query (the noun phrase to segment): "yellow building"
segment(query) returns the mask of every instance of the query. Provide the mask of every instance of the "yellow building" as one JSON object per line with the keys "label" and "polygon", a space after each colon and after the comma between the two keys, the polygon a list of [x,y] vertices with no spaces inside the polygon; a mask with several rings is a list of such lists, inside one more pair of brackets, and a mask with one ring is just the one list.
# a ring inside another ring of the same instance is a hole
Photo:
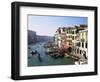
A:
{"label": "yellow building", "polygon": [[80,30],[78,34],[79,36],[79,40],[77,42],[76,46],[74,48],[74,54],[80,57],[81,58],[79,62],[78,60],[79,64],[86,64],[87,63],[88,55],[88,48],[87,50],[88,44],[88,32],[87,28],[83,30]]}
{"label": "yellow building", "polygon": [[79,39],[80,43],[79,42],[80,46],[80,50],[84,53],[82,55],[85,57],[87,57],[87,48],[88,44],[87,46],[88,39],[87,41],[88,37],[88,30],[86,29],[84,30],[83,30],[79,32],[80,40]]}

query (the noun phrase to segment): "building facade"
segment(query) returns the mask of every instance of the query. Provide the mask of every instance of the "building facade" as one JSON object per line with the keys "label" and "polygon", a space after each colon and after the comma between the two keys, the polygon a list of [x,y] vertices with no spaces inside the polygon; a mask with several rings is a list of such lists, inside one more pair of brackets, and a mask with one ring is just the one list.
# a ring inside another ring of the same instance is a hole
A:
{"label": "building facade", "polygon": [[84,29],[79,30],[78,34],[77,32],[78,39],[76,40],[76,44],[73,49],[74,49],[73,54],[78,56],[79,58],[80,56],[80,61],[77,62],[80,64],[86,64],[87,63],[88,55],[88,48],[87,50],[88,44],[88,33],[87,26],[85,26]]}
{"label": "building facade", "polygon": [[72,54],[75,56],[79,57],[81,59],[76,63],[81,64],[86,64],[87,62],[88,56],[87,52],[88,52],[87,46],[88,48],[88,34],[87,25],[78,25],[80,26],[68,27],[62,27],[58,28],[56,32],[55,33],[54,39],[55,43],[58,47],[59,48],[63,48],[61,47],[66,48],[71,47],[72,49]]}

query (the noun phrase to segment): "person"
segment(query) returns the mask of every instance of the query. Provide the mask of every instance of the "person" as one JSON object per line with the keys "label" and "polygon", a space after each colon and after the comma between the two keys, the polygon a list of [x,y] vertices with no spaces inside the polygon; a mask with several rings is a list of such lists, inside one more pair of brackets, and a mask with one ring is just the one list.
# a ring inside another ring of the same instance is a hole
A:
{"label": "person", "polygon": [[34,53],[34,52],[32,51],[31,53],[33,57]]}
{"label": "person", "polygon": [[41,63],[42,61],[42,57],[41,59],[39,52],[38,54],[38,58]]}

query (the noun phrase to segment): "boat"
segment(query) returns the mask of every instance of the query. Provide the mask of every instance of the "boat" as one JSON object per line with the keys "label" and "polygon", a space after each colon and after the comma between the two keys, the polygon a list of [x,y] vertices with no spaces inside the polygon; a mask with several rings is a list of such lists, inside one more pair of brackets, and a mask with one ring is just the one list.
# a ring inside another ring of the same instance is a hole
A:
{"label": "boat", "polygon": [[37,50],[32,50],[31,54],[33,54],[31,55],[37,54]]}

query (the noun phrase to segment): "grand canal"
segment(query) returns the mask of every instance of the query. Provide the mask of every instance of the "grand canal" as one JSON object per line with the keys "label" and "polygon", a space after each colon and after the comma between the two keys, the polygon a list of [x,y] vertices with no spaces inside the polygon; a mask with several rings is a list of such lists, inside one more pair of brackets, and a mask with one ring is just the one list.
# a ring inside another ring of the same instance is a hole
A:
{"label": "grand canal", "polygon": [[[46,42],[39,42],[39,43],[28,45],[28,66],[42,66],[55,65],[71,65],[75,63],[72,61],[72,59],[64,57],[55,59],[56,58],[51,57],[51,56],[46,54],[45,52],[45,48],[43,47],[45,43]],[[34,51],[35,50],[39,53],[37,54],[32,55],[31,52]],[[41,58],[41,62],[40,59],[39,58]]]}

